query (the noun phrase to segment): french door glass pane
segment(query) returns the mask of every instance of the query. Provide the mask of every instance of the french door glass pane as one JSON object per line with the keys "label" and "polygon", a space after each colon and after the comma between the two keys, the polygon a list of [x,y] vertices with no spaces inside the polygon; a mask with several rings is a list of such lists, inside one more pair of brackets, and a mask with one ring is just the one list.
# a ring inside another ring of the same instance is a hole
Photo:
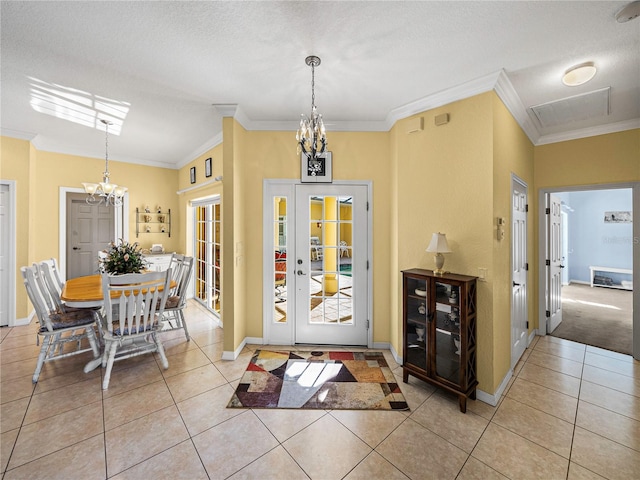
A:
{"label": "french door glass pane", "polygon": [[274,251],[273,255],[274,261],[274,284],[273,293],[274,312],[273,321],[280,323],[287,323],[287,216],[287,201],[286,197],[274,197],[273,212],[273,237]]}
{"label": "french door glass pane", "polygon": [[220,206],[219,202],[195,207],[195,235],[196,277],[196,288],[195,297],[209,309],[219,315],[220,311],[221,292],[220,283],[221,278],[220,259],[221,237]]}

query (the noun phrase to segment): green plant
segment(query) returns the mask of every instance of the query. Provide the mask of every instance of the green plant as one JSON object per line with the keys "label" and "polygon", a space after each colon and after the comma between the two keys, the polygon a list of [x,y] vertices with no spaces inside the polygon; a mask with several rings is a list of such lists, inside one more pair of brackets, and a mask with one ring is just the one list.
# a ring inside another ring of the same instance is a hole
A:
{"label": "green plant", "polygon": [[139,273],[146,268],[146,262],[143,257],[141,250],[137,242],[132,244],[121,239],[118,244],[112,242],[105,258],[101,258],[100,267],[101,272],[106,272],[110,274],[118,274]]}

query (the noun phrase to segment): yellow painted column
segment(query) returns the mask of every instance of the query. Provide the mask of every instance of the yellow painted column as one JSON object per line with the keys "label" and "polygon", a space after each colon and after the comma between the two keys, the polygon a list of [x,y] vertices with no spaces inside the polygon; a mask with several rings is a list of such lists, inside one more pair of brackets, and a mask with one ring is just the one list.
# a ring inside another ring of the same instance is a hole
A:
{"label": "yellow painted column", "polygon": [[[338,212],[337,197],[332,196],[328,196],[324,198],[323,246],[323,262],[325,271],[337,271],[337,223],[337,214]],[[323,283],[325,295],[330,295],[338,292],[338,279],[335,273],[324,274]]]}

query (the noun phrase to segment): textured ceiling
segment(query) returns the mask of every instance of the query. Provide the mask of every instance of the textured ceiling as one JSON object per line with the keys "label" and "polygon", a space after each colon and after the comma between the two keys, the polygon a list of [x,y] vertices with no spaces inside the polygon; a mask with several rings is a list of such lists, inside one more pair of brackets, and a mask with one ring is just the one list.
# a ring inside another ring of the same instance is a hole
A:
{"label": "textured ceiling", "polygon": [[[118,121],[108,149],[112,159],[177,168],[220,140],[220,111],[212,105],[238,104],[236,117],[247,129],[283,129],[295,131],[301,113],[310,113],[310,69],[303,61],[308,54],[320,55],[322,63],[316,70],[316,104],[330,130],[386,130],[406,113],[457,99],[461,94],[490,89],[499,78],[499,93],[534,143],[539,143],[640,127],[640,19],[618,24],[614,15],[628,3],[615,1],[413,2],[182,2],[136,2],[120,1],[32,2],[1,2],[1,134],[31,139],[38,149],[98,157],[104,156],[104,134],[95,128],[96,119],[107,114]],[[610,86],[610,114],[543,127],[528,107],[553,102]],[[592,81],[580,87],[564,87],[559,78],[569,66],[593,60],[599,71]]]}

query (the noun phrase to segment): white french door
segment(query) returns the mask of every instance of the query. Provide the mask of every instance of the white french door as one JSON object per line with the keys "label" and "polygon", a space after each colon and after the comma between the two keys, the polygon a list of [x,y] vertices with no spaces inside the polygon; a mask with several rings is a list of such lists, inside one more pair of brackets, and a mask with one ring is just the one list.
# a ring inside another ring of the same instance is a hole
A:
{"label": "white french door", "polygon": [[295,186],[295,257],[288,261],[294,271],[295,293],[295,343],[346,345],[368,345],[368,239],[367,210],[368,188],[363,185],[311,185],[303,184]]}
{"label": "white french door", "polygon": [[221,237],[221,206],[219,197],[200,202],[193,202],[194,217],[195,286],[195,299],[219,317],[221,301],[221,267],[220,258],[222,242]]}

